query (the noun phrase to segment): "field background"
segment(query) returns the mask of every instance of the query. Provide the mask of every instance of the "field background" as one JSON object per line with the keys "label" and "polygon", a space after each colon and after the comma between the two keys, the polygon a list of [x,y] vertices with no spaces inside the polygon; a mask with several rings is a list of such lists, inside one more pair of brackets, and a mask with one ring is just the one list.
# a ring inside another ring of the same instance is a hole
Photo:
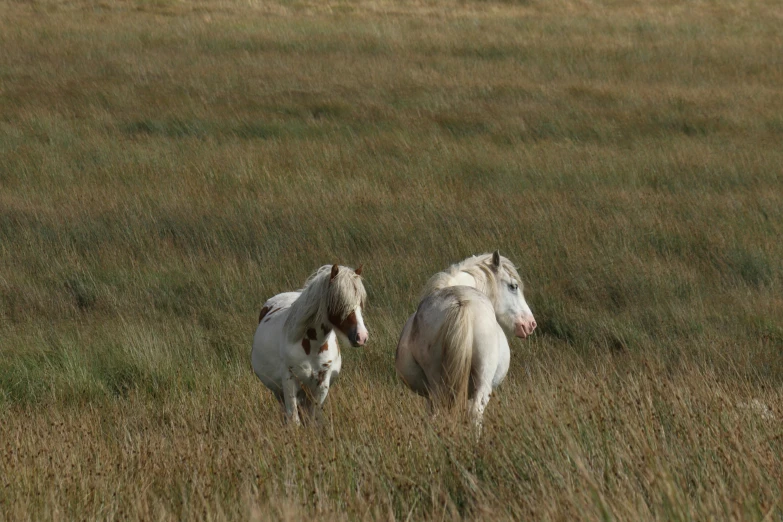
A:
{"label": "field background", "polygon": [[[776,0],[657,1],[601,0],[456,1],[1,0],[0,16],[0,520],[446,519],[627,520],[783,519],[783,53],[783,4]],[[488,407],[484,437],[476,445],[464,427],[445,418],[429,423],[422,403],[394,377],[393,359],[398,333],[428,275],[471,254],[497,249],[518,264],[540,328],[528,341],[513,340],[511,373]],[[271,396],[249,371],[250,343],[262,301],[276,293],[298,287],[316,267],[332,262],[364,267],[371,341],[365,349],[345,349],[342,378],[329,395],[325,426],[295,430],[283,424]]]}

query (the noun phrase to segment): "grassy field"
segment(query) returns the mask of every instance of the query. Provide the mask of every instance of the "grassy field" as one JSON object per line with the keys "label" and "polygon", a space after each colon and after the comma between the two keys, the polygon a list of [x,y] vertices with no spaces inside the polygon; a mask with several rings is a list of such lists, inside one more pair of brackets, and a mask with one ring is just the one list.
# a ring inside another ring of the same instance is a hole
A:
{"label": "grassy field", "polygon": [[[648,1],[637,0],[402,1],[195,0],[0,0],[0,520],[366,519],[783,520],[783,32],[783,8],[778,0]],[[468,255],[497,249],[519,265],[539,327],[532,339],[513,342],[510,375],[488,407],[483,438],[475,444],[468,429],[445,418],[429,422],[423,403],[396,380],[392,363],[398,335],[429,275]],[[316,267],[332,262],[364,267],[371,341],[365,349],[344,349],[343,374],[327,400],[327,423],[297,430],[284,425],[272,397],[250,371],[250,345],[261,303],[274,293],[297,288]]]}

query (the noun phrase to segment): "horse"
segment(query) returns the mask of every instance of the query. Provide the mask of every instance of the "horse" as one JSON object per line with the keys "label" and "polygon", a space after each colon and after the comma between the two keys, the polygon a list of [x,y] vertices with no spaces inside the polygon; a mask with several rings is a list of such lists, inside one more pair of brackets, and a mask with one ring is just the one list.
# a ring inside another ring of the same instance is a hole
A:
{"label": "horse", "polygon": [[522,281],[513,263],[496,252],[470,257],[431,277],[426,286],[417,310],[406,322],[401,333],[396,351],[395,362],[397,374],[409,388],[428,399],[430,413],[436,413],[436,406],[451,409],[458,405],[465,407],[480,435],[483,415],[492,392],[505,379],[510,363],[510,351],[506,334],[524,338],[532,334],[536,327],[534,316],[523,295]]}
{"label": "horse", "polygon": [[287,419],[298,426],[300,422],[300,408],[312,418],[320,418],[324,402],[341,369],[342,360],[337,337],[355,347],[364,346],[368,340],[368,332],[363,319],[363,311],[366,301],[366,293],[361,276],[361,265],[356,270],[335,264],[322,266],[308,277],[302,290],[278,294],[266,301],[261,309],[252,345],[251,360],[253,371],[265,386],[270,389],[285,411]]}

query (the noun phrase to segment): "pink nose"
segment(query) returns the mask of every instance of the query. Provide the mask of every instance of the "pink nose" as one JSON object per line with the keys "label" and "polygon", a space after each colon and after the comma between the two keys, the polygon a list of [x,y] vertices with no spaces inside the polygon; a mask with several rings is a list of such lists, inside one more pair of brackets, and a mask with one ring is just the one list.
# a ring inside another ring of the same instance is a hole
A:
{"label": "pink nose", "polygon": [[361,332],[357,332],[356,341],[359,346],[364,346],[368,339],[368,334],[365,330],[364,332],[360,331]]}
{"label": "pink nose", "polygon": [[515,324],[515,335],[521,338],[525,338],[533,333],[537,325],[535,320],[533,316],[529,316],[522,319]]}

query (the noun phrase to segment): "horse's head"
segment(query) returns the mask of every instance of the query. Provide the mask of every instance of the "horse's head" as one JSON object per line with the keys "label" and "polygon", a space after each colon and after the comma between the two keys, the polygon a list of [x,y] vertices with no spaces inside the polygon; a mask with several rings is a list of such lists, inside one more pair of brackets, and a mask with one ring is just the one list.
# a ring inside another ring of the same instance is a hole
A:
{"label": "horse's head", "polygon": [[522,281],[513,265],[507,258],[501,258],[499,251],[495,251],[488,261],[490,269],[495,276],[495,296],[494,303],[496,318],[501,327],[509,334],[513,334],[518,337],[525,338],[535,330],[536,324],[533,314],[524,297]]}
{"label": "horse's head", "polygon": [[366,293],[360,276],[362,269],[361,265],[355,270],[343,266],[333,265],[331,269],[329,284],[329,297],[327,305],[327,319],[335,330],[349,341],[352,346],[356,347],[365,345],[368,339],[368,332],[363,319],[363,310],[366,299]]}

